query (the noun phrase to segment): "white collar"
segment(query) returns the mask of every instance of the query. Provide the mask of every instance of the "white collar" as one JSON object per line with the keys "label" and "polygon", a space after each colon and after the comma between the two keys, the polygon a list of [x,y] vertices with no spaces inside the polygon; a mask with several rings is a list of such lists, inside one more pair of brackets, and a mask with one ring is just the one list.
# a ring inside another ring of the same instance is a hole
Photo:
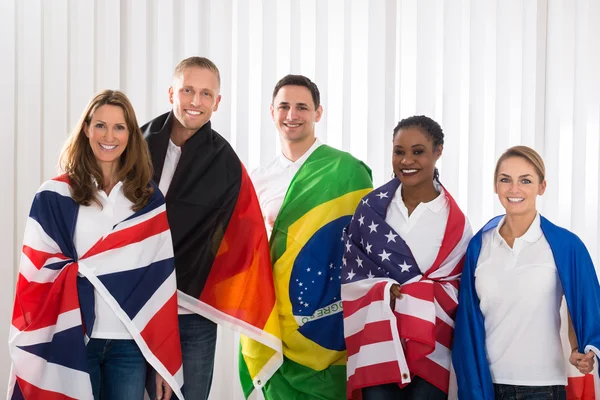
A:
{"label": "white collar", "polygon": [[[536,216],[526,232],[521,236],[516,239],[530,243],[535,243],[543,236],[543,232],[541,228],[541,220],[539,212],[537,212]],[[502,237],[499,232],[501,227],[503,226],[505,222],[506,216],[503,216],[497,227],[495,228],[494,233],[494,238],[496,245],[504,241]]]}
{"label": "white collar", "polygon": [[322,145],[322,142],[316,137],[314,142],[308,150],[299,158],[296,161],[292,161],[285,157],[282,152],[278,155],[278,159],[281,165],[285,167],[291,166],[296,164],[301,166],[308,158],[318,147]]}

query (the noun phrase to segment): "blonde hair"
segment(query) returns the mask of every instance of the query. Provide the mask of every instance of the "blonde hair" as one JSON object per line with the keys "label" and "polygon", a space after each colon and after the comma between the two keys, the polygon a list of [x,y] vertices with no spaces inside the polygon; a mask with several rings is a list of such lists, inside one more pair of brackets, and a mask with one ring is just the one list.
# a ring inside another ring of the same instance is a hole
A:
{"label": "blonde hair", "polygon": [[[90,146],[89,140],[84,131],[85,127],[90,125],[93,115],[101,106],[108,105],[120,107],[123,111],[129,135],[128,143],[120,158],[120,167],[117,173],[117,180],[123,182],[123,193],[133,204],[132,211],[138,211],[146,205],[154,191],[150,183],[153,171],[149,150],[137,121],[134,110],[129,100],[123,92],[112,90],[104,90],[95,95],[84,111],[76,127],[68,138],[60,155],[59,166],[69,177],[72,197],[78,204],[89,206],[92,201],[100,204],[96,196],[98,189],[104,187],[104,178],[100,167]],[[94,184],[94,179],[98,185]]]}
{"label": "blonde hair", "polygon": [[216,76],[220,88],[221,82],[220,73],[218,67],[209,59],[204,57],[192,56],[194,57],[189,57],[181,61],[176,67],[174,71],[174,76],[178,76],[180,74],[186,69],[192,67],[196,67],[211,70]]}
{"label": "blonde hair", "polygon": [[516,157],[520,157],[524,159],[531,164],[534,168],[540,180],[540,183],[544,181],[545,177],[545,167],[544,162],[541,156],[533,149],[527,146],[515,146],[508,149],[501,155],[496,164],[494,175],[494,184],[496,183],[498,176],[499,172],[499,168],[502,162],[509,158]]}

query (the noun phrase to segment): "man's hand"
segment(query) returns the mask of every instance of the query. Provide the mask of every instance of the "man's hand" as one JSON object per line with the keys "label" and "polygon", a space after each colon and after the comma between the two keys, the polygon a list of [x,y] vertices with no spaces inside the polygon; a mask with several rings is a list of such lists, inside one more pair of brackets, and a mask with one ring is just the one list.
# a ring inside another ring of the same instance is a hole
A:
{"label": "man's hand", "polygon": [[157,373],[155,374],[156,392],[156,400],[170,400],[172,396],[173,391],[167,382]]}
{"label": "man's hand", "polygon": [[585,354],[579,353],[575,347],[572,352],[569,358],[569,362],[578,369],[580,373],[584,374],[588,374],[593,370],[594,364],[594,353],[591,351]]}

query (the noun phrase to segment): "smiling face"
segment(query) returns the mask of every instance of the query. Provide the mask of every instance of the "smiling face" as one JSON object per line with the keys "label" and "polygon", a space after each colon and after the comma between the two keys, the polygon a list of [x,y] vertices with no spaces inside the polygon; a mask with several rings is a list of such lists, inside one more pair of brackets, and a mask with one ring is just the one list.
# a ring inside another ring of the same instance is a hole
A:
{"label": "smiling face", "polygon": [[89,124],[85,124],[84,131],[89,140],[89,144],[97,161],[102,166],[109,166],[115,170],[118,168],[120,158],[127,146],[130,133],[126,121],[123,109],[121,107],[107,104],[99,107],[91,116]]}
{"label": "smiling face", "polygon": [[531,215],[536,213],[536,197],[544,193],[546,186],[546,180],[540,181],[540,178],[533,164],[524,158],[517,156],[512,156],[502,161],[498,167],[495,183],[495,190],[502,205],[506,211],[506,214],[514,216],[523,215]]}
{"label": "smiling face", "polygon": [[392,162],[395,175],[399,178],[403,185],[408,186],[432,185],[436,161],[442,155],[443,145],[434,146],[431,137],[420,128],[412,126],[400,129],[394,136]]}
{"label": "smiling face", "polygon": [[315,123],[320,120],[322,113],[322,106],[315,108],[314,102],[311,93],[309,89],[303,86],[293,85],[287,85],[280,88],[271,105],[271,114],[281,138],[289,142],[302,142],[308,140],[314,140],[314,135]]}
{"label": "smiling face", "polygon": [[173,107],[173,112],[176,119],[181,126],[187,130],[195,132],[207,123],[210,119],[213,112],[217,111],[219,103],[221,99],[219,81],[217,75],[209,69],[192,66],[184,69],[174,77],[173,85],[169,89],[169,99]]}

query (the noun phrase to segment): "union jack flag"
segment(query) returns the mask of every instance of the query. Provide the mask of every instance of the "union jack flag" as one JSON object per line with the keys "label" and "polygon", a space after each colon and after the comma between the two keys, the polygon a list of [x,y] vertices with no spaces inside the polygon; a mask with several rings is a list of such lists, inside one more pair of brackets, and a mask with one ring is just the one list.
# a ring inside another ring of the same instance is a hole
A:
{"label": "union jack flag", "polygon": [[[461,210],[447,191],[443,191],[448,202],[449,212],[444,238],[434,263],[426,273],[422,274],[410,249],[405,242],[385,221],[387,208],[400,183],[398,179],[394,179],[363,198],[342,237],[346,247],[342,263],[342,295],[344,314],[344,331],[348,354],[347,377],[347,397],[352,398],[353,392],[365,387],[397,382],[402,386],[408,385],[414,373],[447,393],[449,384],[451,357],[451,346],[459,282],[467,246],[472,234],[470,226]],[[396,300],[393,311],[390,305],[390,289],[392,284],[401,284],[402,297]]]}
{"label": "union jack flag", "polygon": [[94,317],[94,289],[102,296],[127,328],[148,362],[168,383],[178,397],[182,399],[183,376],[177,314],[177,298],[172,245],[163,196],[156,187],[150,201],[144,208],[112,228],[85,254],[78,256],[73,241],[79,206],[71,197],[68,177],[64,175],[44,183],[36,193],[26,226],[9,340],[12,367],[8,393],[8,399],[93,399],[92,388],[87,370],[86,333],[91,333]]}

